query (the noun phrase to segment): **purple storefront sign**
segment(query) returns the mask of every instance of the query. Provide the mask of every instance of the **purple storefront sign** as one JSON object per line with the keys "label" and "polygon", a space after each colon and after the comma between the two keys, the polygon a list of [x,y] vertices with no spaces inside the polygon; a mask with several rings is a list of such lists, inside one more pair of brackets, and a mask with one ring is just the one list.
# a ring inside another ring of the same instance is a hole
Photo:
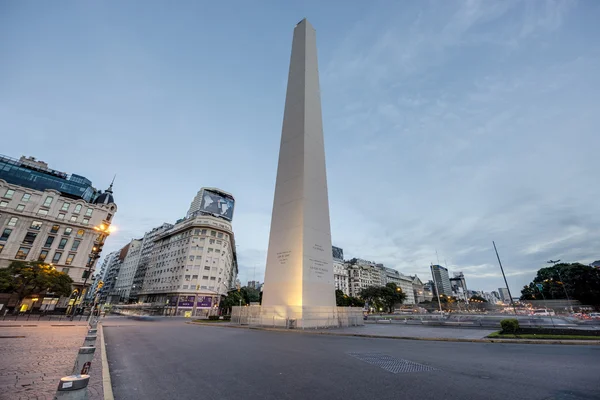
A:
{"label": "purple storefront sign", "polygon": [[182,296],[179,298],[178,305],[180,307],[193,307],[195,298],[195,296]]}
{"label": "purple storefront sign", "polygon": [[197,307],[204,308],[211,308],[212,306],[212,302],[213,298],[210,296],[198,296],[198,298]]}

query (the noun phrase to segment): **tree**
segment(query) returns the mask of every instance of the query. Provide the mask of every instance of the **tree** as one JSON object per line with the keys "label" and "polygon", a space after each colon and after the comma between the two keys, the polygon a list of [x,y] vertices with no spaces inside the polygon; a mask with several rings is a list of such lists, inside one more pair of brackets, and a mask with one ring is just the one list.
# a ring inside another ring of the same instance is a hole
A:
{"label": "tree", "polygon": [[13,261],[6,269],[0,270],[0,292],[12,293],[17,294],[19,304],[27,297],[34,294],[41,294],[46,292],[50,292],[60,296],[70,296],[73,281],[68,274],[56,271],[54,267],[38,262]]}
{"label": "tree", "polygon": [[335,291],[336,301],[336,305],[340,307],[364,307],[365,302],[358,298],[346,295],[339,289]]}
{"label": "tree", "polygon": [[[241,292],[241,291],[234,290],[229,292],[227,296],[222,296],[219,305],[220,308],[224,314],[230,314],[233,306],[238,306],[242,305],[243,306],[247,304]],[[241,304],[240,302],[241,299]]]}
{"label": "tree", "polygon": [[[596,305],[600,304],[600,273],[593,267],[577,263],[561,263],[549,267],[541,268],[531,283],[523,288],[521,298],[522,300],[547,299],[566,299],[568,294],[569,298],[579,300],[581,303],[589,305]],[[541,294],[537,285],[542,284]]]}
{"label": "tree", "polygon": [[399,303],[401,304],[406,298],[406,294],[394,283],[390,282],[384,287],[380,288],[381,301],[382,301],[389,311],[389,313],[393,313],[395,305]]}
{"label": "tree", "polygon": [[395,304],[401,303],[405,300],[406,296],[398,286],[394,283],[389,283],[385,286],[372,286],[362,289],[359,294],[359,297],[366,301],[371,306],[381,311],[384,307],[390,312],[393,312]]}
{"label": "tree", "polygon": [[242,287],[240,290],[242,296],[245,302],[245,303],[249,304],[255,302],[260,302],[261,299],[259,291],[253,288],[249,287]]}

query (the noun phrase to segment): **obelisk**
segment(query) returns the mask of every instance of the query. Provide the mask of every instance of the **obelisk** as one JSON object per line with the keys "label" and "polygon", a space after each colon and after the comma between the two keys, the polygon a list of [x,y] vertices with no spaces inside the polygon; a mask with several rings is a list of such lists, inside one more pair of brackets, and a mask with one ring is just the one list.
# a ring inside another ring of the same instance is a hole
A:
{"label": "obelisk", "polygon": [[323,326],[329,323],[323,320],[334,320],[335,298],[329,209],[319,81],[315,30],[305,18],[296,25],[294,30],[280,148],[262,303],[263,309],[275,310],[276,317],[296,319],[298,327]]}

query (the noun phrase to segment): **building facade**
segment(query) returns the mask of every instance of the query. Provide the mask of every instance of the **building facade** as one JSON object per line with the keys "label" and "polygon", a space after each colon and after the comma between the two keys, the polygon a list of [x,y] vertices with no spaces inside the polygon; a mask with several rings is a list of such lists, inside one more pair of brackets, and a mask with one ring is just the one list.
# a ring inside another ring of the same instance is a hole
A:
{"label": "building facade", "polygon": [[351,296],[358,297],[361,290],[370,286],[379,286],[381,283],[381,274],[375,263],[362,259],[354,258],[345,263],[348,271],[349,287],[349,292]]}
{"label": "building facade", "polygon": [[111,294],[114,293],[114,289],[120,269],[129,249],[129,244],[128,244],[116,252],[116,255],[111,259],[109,264],[108,264],[104,279],[104,285],[99,292],[99,303],[119,303],[119,297]]}
{"label": "building facade", "polygon": [[129,244],[128,252],[123,261],[118,274],[113,288],[110,294],[114,296],[118,296],[120,302],[128,303],[133,284],[135,274],[137,270],[140,261],[143,239],[133,239]]}
{"label": "building facade", "polygon": [[112,262],[113,258],[118,255],[118,251],[113,251],[105,256],[99,268],[97,268],[91,284],[90,289],[86,293],[86,301],[90,302],[94,300],[95,295],[102,289],[98,287],[100,282],[104,285],[104,280],[109,266]]}
{"label": "building facade", "polygon": [[455,273],[453,278],[450,278],[450,283],[453,296],[460,300],[468,301],[466,281],[463,272],[458,272],[460,273]]}
{"label": "building facade", "polygon": [[152,256],[146,272],[143,287],[139,294],[140,302],[165,305],[169,307],[172,314],[182,315],[188,311],[195,315],[203,315],[218,306],[220,296],[225,295],[235,285],[238,269],[234,235],[231,224],[229,220],[197,212],[177,222],[173,227],[155,237]]}
{"label": "building facade", "polygon": [[4,268],[14,261],[38,261],[51,265],[59,271],[66,273],[73,279],[74,296],[61,298],[48,293],[35,305],[26,299],[23,303],[26,309],[31,306],[46,309],[66,309],[83,300],[83,295],[92,282],[91,277],[104,242],[109,234],[109,228],[117,209],[112,193],[112,183],[105,193],[96,190],[86,178],[75,174],[71,175],[50,169],[46,163],[30,158],[22,157],[18,160],[0,156],[0,268]]}
{"label": "building facade", "polygon": [[143,285],[149,263],[152,257],[155,239],[160,235],[173,227],[173,225],[168,223],[163,223],[163,224],[145,233],[142,243],[140,258],[134,276],[129,296],[129,300],[133,302],[138,301],[139,292],[143,289]]}
{"label": "building facade", "polygon": [[506,303],[510,303],[511,301],[508,290],[507,288],[498,288],[498,296],[502,302]]}
{"label": "building facade", "polygon": [[412,283],[413,295],[415,300],[415,304],[418,304],[425,301],[426,298],[424,290],[424,285],[417,275],[410,276],[411,280],[412,278]]}
{"label": "building facade", "polygon": [[452,290],[449,278],[448,269],[439,265],[432,265],[431,267],[432,273],[434,277],[434,282],[437,288],[437,293],[442,294],[448,296],[452,296]]}
{"label": "building facade", "polygon": [[380,270],[380,285],[383,286],[387,285],[389,283],[393,283],[402,290],[406,297],[403,304],[411,305],[415,304],[415,300],[412,283],[413,281],[411,278],[404,275],[394,269],[385,267],[381,264],[377,264],[376,268]]}
{"label": "building facade", "polygon": [[343,249],[332,245],[333,266],[334,280],[335,289],[340,290],[346,295],[350,295],[349,284],[348,270],[344,262],[343,257]]}

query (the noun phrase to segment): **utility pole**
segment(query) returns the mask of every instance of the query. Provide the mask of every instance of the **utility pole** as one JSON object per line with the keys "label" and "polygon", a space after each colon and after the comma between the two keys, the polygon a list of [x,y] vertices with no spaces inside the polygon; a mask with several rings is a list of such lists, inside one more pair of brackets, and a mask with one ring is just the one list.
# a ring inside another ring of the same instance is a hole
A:
{"label": "utility pole", "polygon": [[510,289],[508,284],[507,281],[499,255],[494,241],[493,240],[493,245],[499,264],[502,273],[506,286],[514,312],[516,317],[517,314],[516,309]]}

